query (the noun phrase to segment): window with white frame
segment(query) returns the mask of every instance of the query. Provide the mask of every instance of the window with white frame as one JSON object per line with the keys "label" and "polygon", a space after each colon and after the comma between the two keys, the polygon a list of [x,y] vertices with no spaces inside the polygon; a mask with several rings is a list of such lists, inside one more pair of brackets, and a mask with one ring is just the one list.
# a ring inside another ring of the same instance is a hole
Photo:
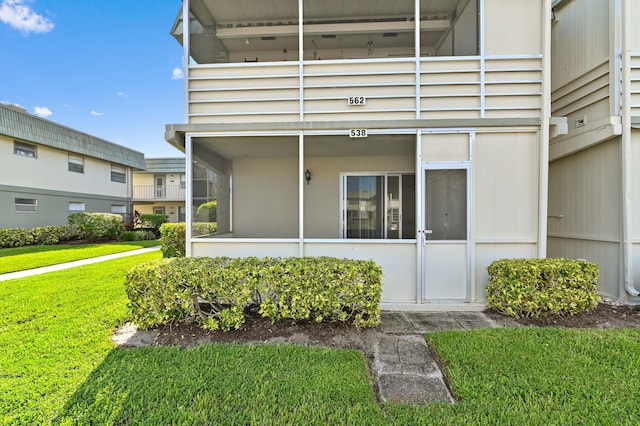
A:
{"label": "window with white frame", "polygon": [[126,183],[126,171],[125,167],[120,166],[111,164],[111,181],[121,183]]}
{"label": "window with white frame", "polygon": [[85,203],[83,202],[69,202],[68,205],[68,209],[69,213],[75,213],[84,212],[85,210]]}
{"label": "window with white frame", "polygon": [[73,172],[80,173],[84,173],[84,158],[81,156],[70,154],[68,156],[68,171]]}
{"label": "window with white frame", "polygon": [[16,198],[14,199],[15,207],[15,212],[20,213],[37,213],[37,209],[38,201],[37,199]]}
{"label": "window with white frame", "polygon": [[180,188],[182,189],[186,189],[186,176],[185,174],[181,174],[180,177]]}
{"label": "window with white frame", "polygon": [[153,214],[165,215],[165,207],[163,206],[157,206],[153,208]]}
{"label": "window with white frame", "polygon": [[359,239],[415,239],[415,173],[388,173],[368,174],[346,173],[342,175],[341,226],[341,237]]}
{"label": "window with white frame", "polygon": [[119,205],[112,204],[111,207],[111,213],[115,214],[119,214],[124,220],[126,213],[126,205]]}
{"label": "window with white frame", "polygon": [[14,154],[26,157],[33,158],[37,158],[37,146],[35,145],[22,142],[14,141]]}
{"label": "window with white frame", "polygon": [[111,205],[111,213],[116,214],[126,214],[126,206],[124,205]]}

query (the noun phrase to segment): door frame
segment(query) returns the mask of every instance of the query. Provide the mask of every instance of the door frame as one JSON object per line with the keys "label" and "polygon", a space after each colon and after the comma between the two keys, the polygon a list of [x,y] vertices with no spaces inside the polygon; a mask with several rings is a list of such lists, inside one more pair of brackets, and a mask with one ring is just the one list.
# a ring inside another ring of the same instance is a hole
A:
{"label": "door frame", "polygon": [[466,216],[467,223],[466,236],[466,274],[465,303],[471,302],[474,296],[472,287],[475,280],[473,278],[473,249],[472,228],[473,222],[472,218],[473,194],[472,161],[456,161],[454,162],[431,162],[421,163],[419,169],[419,176],[417,180],[420,184],[415,194],[420,197],[416,202],[419,207],[420,213],[416,220],[417,229],[416,236],[418,259],[418,303],[430,303],[426,290],[426,280],[427,274],[425,262],[425,253],[426,237],[424,232],[426,228],[426,202],[425,191],[426,189],[425,178],[427,170],[466,170],[467,197],[466,202],[467,209]]}

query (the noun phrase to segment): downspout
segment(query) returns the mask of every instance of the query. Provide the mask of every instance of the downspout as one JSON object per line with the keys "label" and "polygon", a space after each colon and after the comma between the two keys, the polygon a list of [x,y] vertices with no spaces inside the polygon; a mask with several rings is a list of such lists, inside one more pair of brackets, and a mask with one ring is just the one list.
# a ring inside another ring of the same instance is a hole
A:
{"label": "downspout", "polygon": [[631,128],[631,91],[630,53],[628,47],[628,32],[631,28],[630,16],[627,12],[627,2],[622,0],[622,8],[621,12],[622,18],[621,38],[622,56],[622,135],[621,145],[622,165],[622,201],[623,261],[624,286],[627,293],[632,296],[636,297],[640,296],[640,292],[633,286],[632,219],[632,168],[631,159],[632,151]]}
{"label": "downspout", "polygon": [[537,258],[545,258],[547,254],[547,233],[548,187],[550,119],[551,113],[551,35],[552,15],[551,0],[544,0],[543,25],[543,77],[542,100],[541,117],[539,167],[540,174],[539,179],[538,245],[537,254]]}

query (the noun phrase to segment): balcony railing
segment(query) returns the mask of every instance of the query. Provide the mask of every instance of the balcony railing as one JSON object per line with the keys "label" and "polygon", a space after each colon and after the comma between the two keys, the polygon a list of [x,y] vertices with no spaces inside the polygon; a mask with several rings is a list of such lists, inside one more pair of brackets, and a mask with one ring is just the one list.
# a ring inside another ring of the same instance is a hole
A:
{"label": "balcony railing", "polygon": [[162,186],[150,185],[133,185],[133,196],[134,200],[185,200],[185,189],[179,185],[166,185]]}
{"label": "balcony railing", "polygon": [[[269,122],[306,120],[310,121],[399,119],[540,117],[542,104],[542,55],[514,55],[513,56],[431,57],[416,61],[412,58],[399,58],[348,60],[304,61],[301,67],[295,62],[194,65],[189,70],[189,123],[228,122]],[[364,103],[349,104],[348,97],[367,99]]]}

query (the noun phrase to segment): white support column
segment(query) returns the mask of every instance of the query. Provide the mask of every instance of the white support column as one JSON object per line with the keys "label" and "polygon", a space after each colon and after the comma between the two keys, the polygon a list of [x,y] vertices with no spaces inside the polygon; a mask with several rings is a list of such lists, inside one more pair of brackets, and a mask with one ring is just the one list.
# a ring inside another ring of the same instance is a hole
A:
{"label": "white support column", "polygon": [[415,30],[415,58],[416,82],[415,93],[416,97],[415,101],[416,113],[416,119],[421,119],[421,39],[420,28],[421,30],[420,0],[415,0]]}
{"label": "white support column", "polygon": [[298,151],[299,161],[299,216],[299,256],[304,258],[304,221],[305,189],[306,182],[305,177],[305,160],[304,137],[303,132],[299,132],[299,147]]}
{"label": "white support column", "polygon": [[184,77],[183,81],[184,91],[184,96],[183,101],[184,105],[184,123],[189,124],[189,80],[190,74],[189,70],[190,54],[190,21],[189,16],[190,4],[190,0],[183,0],[182,20],[183,22],[183,59]]}
{"label": "white support column", "polygon": [[545,258],[547,254],[547,229],[548,195],[549,148],[550,123],[551,107],[551,33],[552,17],[551,0],[543,0],[544,4],[543,20],[542,24],[543,32],[543,73],[542,94],[541,125],[539,142],[540,146],[539,151],[539,195],[538,202],[539,206],[538,213],[538,232],[537,257],[541,258]]}
{"label": "white support column", "polygon": [[424,196],[424,191],[422,187],[423,174],[422,167],[422,131],[418,129],[416,133],[416,162],[415,185],[416,191],[415,202],[416,222],[415,220],[416,230],[416,264],[417,268],[416,279],[416,303],[421,304],[424,298],[423,290],[424,288],[424,248],[422,242],[423,235],[422,232],[424,218],[422,205]]}
{"label": "white support column", "polygon": [[298,26],[298,35],[299,67],[299,120],[304,122],[304,26],[303,22],[304,16],[303,4],[303,0],[298,0],[298,17],[299,21]]}
{"label": "white support column", "polygon": [[485,0],[480,0],[479,5],[479,15],[478,19],[479,25],[479,45],[480,67],[480,117],[485,118],[486,99],[485,95],[486,91],[485,58]]}
{"label": "white support column", "polygon": [[186,174],[186,182],[187,182],[185,194],[186,227],[185,232],[186,233],[185,238],[186,244],[185,253],[187,257],[190,257],[192,253],[192,245],[191,241],[192,237],[193,209],[193,155],[192,138],[190,134],[185,134]]}

